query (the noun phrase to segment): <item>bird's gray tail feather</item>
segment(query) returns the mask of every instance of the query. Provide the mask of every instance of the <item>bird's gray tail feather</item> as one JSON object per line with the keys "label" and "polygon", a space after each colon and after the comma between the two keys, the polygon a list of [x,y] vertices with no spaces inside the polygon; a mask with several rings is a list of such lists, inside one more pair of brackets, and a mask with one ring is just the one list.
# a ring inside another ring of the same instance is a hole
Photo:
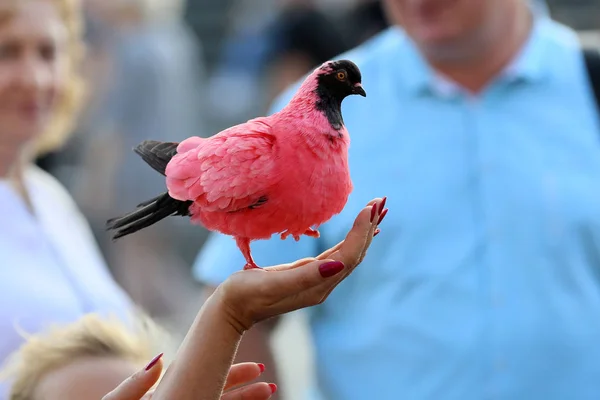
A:
{"label": "bird's gray tail feather", "polygon": [[155,170],[165,176],[166,167],[169,162],[177,153],[177,147],[180,143],[170,142],[163,142],[150,140],[146,140],[136,146],[133,150],[150,166]]}
{"label": "bird's gray tail feather", "polygon": [[[181,201],[170,197],[168,193],[163,193],[156,197],[139,204],[134,211],[119,217],[109,219],[106,224],[106,230],[117,230],[113,237],[114,240],[148,227],[165,218],[173,215],[186,216],[190,215],[189,208],[193,201]],[[155,170],[165,176],[166,166],[176,153],[178,143],[147,140],[141,143],[133,149],[145,162]]]}
{"label": "bird's gray tail feather", "polygon": [[107,220],[106,230],[114,230],[118,231],[113,235],[113,240],[133,233],[150,226],[169,216],[190,216],[189,208],[193,201],[182,201],[174,199],[167,194],[169,193],[164,193],[154,198],[140,204],[135,210],[122,216]]}

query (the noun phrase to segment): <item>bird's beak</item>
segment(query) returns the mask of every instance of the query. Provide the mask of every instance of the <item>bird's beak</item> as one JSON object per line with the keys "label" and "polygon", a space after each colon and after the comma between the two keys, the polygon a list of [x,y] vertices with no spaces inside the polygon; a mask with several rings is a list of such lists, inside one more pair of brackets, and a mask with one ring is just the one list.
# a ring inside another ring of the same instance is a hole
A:
{"label": "bird's beak", "polygon": [[353,89],[353,93],[356,94],[366,97],[366,93],[361,83],[358,83],[354,85]]}

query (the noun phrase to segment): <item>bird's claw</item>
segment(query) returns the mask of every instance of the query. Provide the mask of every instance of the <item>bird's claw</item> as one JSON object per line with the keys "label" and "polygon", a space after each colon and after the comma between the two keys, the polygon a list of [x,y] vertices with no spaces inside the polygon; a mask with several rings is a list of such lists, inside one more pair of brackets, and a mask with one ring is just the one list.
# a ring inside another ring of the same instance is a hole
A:
{"label": "bird's claw", "polygon": [[247,262],[244,266],[243,270],[258,269],[260,269],[260,267],[254,262]]}
{"label": "bird's claw", "polygon": [[304,232],[304,235],[315,238],[319,238],[320,236],[320,232],[317,230],[310,228]]}
{"label": "bird's claw", "polygon": [[[287,230],[280,234],[280,236],[281,240],[285,240],[288,236],[292,236],[296,242],[300,240],[301,235],[295,234],[293,234]],[[311,228],[308,228],[303,234],[307,236],[315,238],[319,238],[320,234],[318,230],[315,230]]]}

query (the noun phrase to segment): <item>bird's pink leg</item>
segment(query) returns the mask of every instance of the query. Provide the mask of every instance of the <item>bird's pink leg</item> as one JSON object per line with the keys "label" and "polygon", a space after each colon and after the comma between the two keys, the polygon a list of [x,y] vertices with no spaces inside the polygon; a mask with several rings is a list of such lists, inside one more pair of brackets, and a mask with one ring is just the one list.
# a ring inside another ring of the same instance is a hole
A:
{"label": "bird's pink leg", "polygon": [[251,254],[250,245],[250,239],[241,237],[236,237],[235,239],[238,247],[242,253],[246,261],[246,263],[243,269],[246,270],[255,268],[259,268],[257,264],[254,261]]}

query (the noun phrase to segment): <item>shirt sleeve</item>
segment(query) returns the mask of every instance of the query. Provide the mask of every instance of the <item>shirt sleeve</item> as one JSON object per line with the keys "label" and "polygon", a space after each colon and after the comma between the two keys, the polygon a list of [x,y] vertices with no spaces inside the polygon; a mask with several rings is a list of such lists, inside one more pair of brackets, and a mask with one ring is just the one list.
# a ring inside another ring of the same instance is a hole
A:
{"label": "shirt sleeve", "polygon": [[[210,286],[217,286],[233,273],[242,269],[245,264],[245,260],[232,237],[218,233],[211,233],[197,257],[193,267],[193,275],[199,281]],[[313,257],[317,255],[321,246],[319,239],[302,236],[298,242],[290,237],[283,241],[275,234],[273,237],[267,240],[257,240],[250,244],[253,257],[260,267],[292,262],[305,257]],[[285,106],[296,91],[297,85],[293,85],[275,100],[269,114],[276,112]]]}

